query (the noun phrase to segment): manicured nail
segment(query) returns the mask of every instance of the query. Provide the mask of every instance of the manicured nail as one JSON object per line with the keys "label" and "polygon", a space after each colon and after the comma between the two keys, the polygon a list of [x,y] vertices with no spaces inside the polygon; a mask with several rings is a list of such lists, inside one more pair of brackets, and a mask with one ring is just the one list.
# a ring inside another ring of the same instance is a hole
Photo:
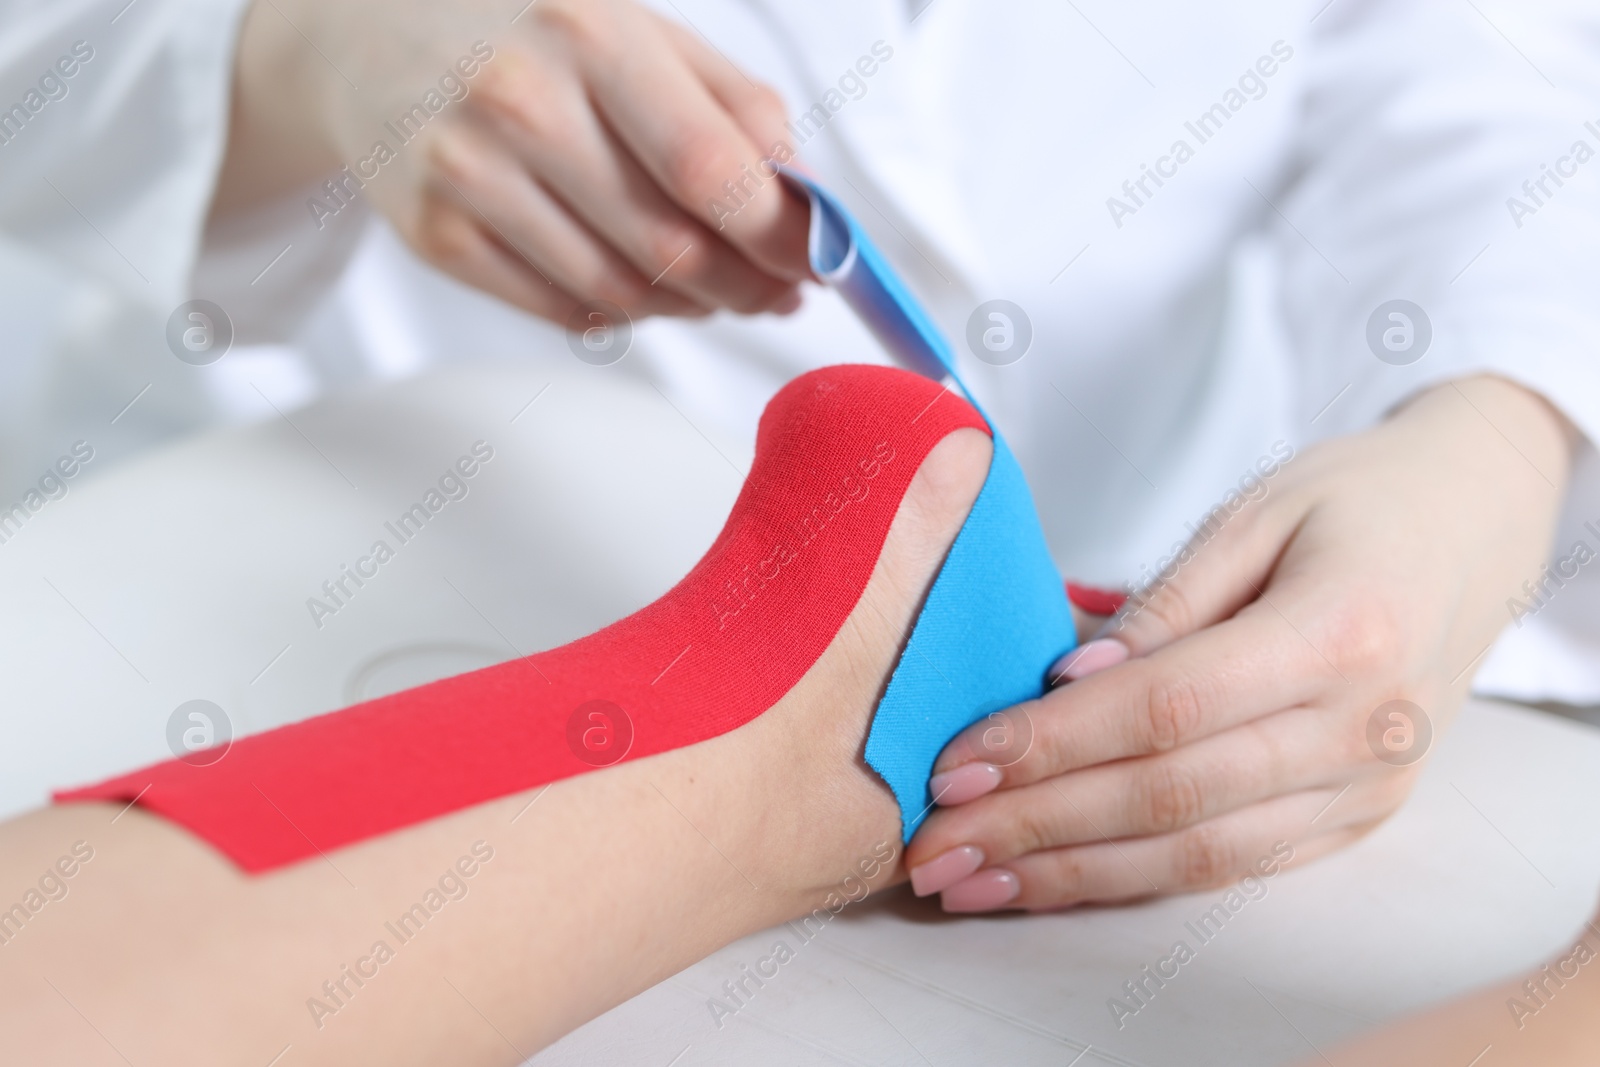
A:
{"label": "manicured nail", "polygon": [[944,890],[941,899],[942,909],[947,912],[984,912],[1003,906],[1016,898],[1020,893],[1020,881],[1014,873],[1003,869],[993,869],[974,874]]}
{"label": "manicured nail", "polygon": [[960,882],[982,866],[984,859],[983,851],[975,846],[965,845],[949,850],[932,859],[911,869],[910,878],[914,894],[920,897],[934,894]]}
{"label": "manicured nail", "polygon": [[1050,669],[1049,676],[1055,684],[1078,679],[1124,662],[1129,656],[1129,649],[1118,640],[1107,638],[1097,638],[1082,645],[1060,658]]}
{"label": "manicured nail", "polygon": [[934,775],[929,780],[929,790],[934,802],[942,806],[951,806],[964,803],[991,792],[1001,784],[1002,772],[998,766],[984,762],[970,762],[957,767],[952,770]]}
{"label": "manicured nail", "polygon": [[1065,584],[1068,599],[1073,606],[1086,613],[1099,616],[1113,616],[1128,601],[1128,594],[1122,591],[1087,585],[1068,580]]}

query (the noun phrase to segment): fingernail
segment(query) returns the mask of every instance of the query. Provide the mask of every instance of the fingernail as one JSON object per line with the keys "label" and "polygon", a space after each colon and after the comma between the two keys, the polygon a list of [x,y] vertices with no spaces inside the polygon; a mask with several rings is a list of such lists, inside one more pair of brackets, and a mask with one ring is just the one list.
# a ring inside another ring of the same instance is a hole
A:
{"label": "fingernail", "polygon": [[772,306],[772,311],[777,314],[782,315],[792,314],[802,306],[803,300],[801,293],[797,290],[791,292]]}
{"label": "fingernail", "polygon": [[1112,616],[1121,608],[1128,599],[1128,593],[1078,583],[1068,580],[1065,585],[1070,604],[1091,615]]}
{"label": "fingernail", "polygon": [[951,806],[964,803],[991,792],[1001,784],[1002,772],[998,766],[984,762],[974,762],[964,764],[950,771],[932,775],[928,784],[930,793],[936,803],[942,806]]}
{"label": "fingernail", "polygon": [[1014,873],[1003,869],[993,869],[974,874],[944,890],[941,899],[942,909],[947,912],[984,912],[1000,907],[1014,900],[1020,893],[1020,881]]}
{"label": "fingernail", "polygon": [[1049,676],[1054,684],[1078,679],[1124,662],[1129,656],[1129,649],[1119,641],[1108,638],[1097,638],[1082,645],[1058,659],[1049,672]]}
{"label": "fingernail", "polygon": [[982,850],[971,845],[965,845],[946,851],[933,859],[910,869],[910,878],[914,894],[919,897],[931,895],[961,882],[983,865],[984,857]]}

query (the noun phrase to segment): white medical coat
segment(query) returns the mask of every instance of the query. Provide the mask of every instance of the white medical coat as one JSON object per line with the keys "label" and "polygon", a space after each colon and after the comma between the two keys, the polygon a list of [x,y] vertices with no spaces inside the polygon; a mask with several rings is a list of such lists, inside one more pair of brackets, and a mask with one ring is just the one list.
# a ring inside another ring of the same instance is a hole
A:
{"label": "white medical coat", "polygon": [[[1600,11],[1585,3],[1435,2],[1017,3],[935,0],[917,9],[897,0],[686,0],[661,6],[786,98],[805,162],[849,204],[958,346],[964,375],[999,422],[1029,476],[1051,547],[1065,575],[1112,586],[1148,581],[1198,521],[1274,450],[1369,427],[1418,389],[1469,373],[1496,372],[1542,393],[1587,435],[1552,559],[1570,557],[1578,540],[1600,553],[1600,270]],[[21,101],[74,42],[89,42],[95,55],[0,148],[0,302],[8,332],[0,373],[0,500],[8,501],[73,440],[87,437],[108,460],[186,430],[290,408],[338,385],[472,359],[570,358],[560,331],[447,279],[418,262],[373,213],[348,209],[320,230],[302,194],[206,234],[204,219],[223,144],[238,0],[59,0],[49,5],[1,3],[0,108]],[[708,435],[748,445],[762,404],[785,380],[815,365],[885,358],[834,297],[813,290],[798,316],[643,322],[624,362],[595,372],[646,375]],[[1479,689],[1519,697],[1600,703],[1600,565],[1586,565],[1537,613],[1509,627],[1478,675]],[[218,364],[197,369],[172,358],[163,336],[170,311],[196,291],[221,303],[238,326],[239,346]],[[1003,366],[980,360],[966,338],[975,309],[997,298],[1022,308],[1033,337],[1024,357]],[[1421,307],[1431,338],[1421,359],[1401,365],[1379,359],[1383,330],[1408,326],[1377,311],[1393,299]]]}

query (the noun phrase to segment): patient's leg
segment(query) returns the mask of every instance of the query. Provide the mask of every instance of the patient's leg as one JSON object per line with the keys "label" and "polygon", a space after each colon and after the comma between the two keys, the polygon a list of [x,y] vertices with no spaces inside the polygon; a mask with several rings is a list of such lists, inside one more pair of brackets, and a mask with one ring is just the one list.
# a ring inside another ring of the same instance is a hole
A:
{"label": "patient's leg", "polygon": [[875,870],[874,886],[899,879],[899,815],[891,796],[860,758],[872,712],[925,592],[985,478],[992,446],[979,430],[958,428],[935,446],[908,487],[863,595],[821,658],[771,709],[733,731],[681,748],[490,800],[259,876],[247,875],[188,832],[140,809],[100,803],[62,805],[0,826],[0,907],[7,906],[80,842],[70,878],[55,876],[48,888],[68,893],[0,930],[0,1061],[21,1063],[266,1064],[290,1045],[280,1064],[508,1064],[737,937],[826,905],[845,877]]}
{"label": "patient's leg", "polygon": [[1338,1067],[1519,1067],[1590,1067],[1597,1062],[1596,1048],[1600,1048],[1600,963],[1600,917],[1599,913],[1587,923],[1570,948],[1536,970],[1492,988],[1458,999],[1322,1053],[1320,1059],[1304,1061],[1302,1067],[1326,1061]]}
{"label": "patient's leg", "polygon": [[[974,408],[923,377],[883,367],[839,366],[804,374],[781,389],[761,417],[754,463],[723,530],[704,557],[664,596],[622,620],[565,646],[398,693],[247,738],[229,749],[221,763],[173,760],[58,795],[58,800],[134,802],[186,827],[249,871],[265,871],[431,818],[617,762],[669,751],[726,733],[765,713],[809,671],[838,633],[867,586],[899,504],[928,451],[958,427],[987,428]],[[1007,652],[1031,661],[1025,689],[1033,696],[1054,648],[1027,655],[1032,628],[1010,635],[1021,610],[983,624],[987,636],[1011,635]],[[962,710],[1016,686],[1006,677],[989,684],[1002,692],[967,692],[986,677],[978,664],[957,690],[943,677],[916,704],[947,701]],[[908,823],[923,806],[932,748],[920,780],[897,782]],[[958,648],[918,647],[913,639],[912,675],[960,654]],[[892,686],[880,711],[918,718]],[[961,604],[939,602],[938,619],[964,618]],[[956,550],[973,552],[969,537]]]}

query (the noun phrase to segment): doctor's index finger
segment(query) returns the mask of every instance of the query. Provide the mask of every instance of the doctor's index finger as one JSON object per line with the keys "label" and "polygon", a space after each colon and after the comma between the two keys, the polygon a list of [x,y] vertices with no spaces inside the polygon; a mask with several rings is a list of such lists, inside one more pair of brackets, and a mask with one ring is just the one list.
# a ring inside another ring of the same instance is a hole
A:
{"label": "doctor's index finger", "polygon": [[775,92],[755,81],[688,29],[663,19],[661,42],[672,46],[629,53],[628,62],[592,70],[591,78],[602,114],[642,167],[674,203],[766,274],[791,283],[810,278],[806,256],[807,206],[761,165],[783,134],[783,104]]}
{"label": "doctor's index finger", "polygon": [[679,47],[684,59],[746,134],[758,147],[769,151],[786,136],[787,113],[782,97],[774,90],[753,78],[691,29],[673,20],[661,17],[666,32]]}
{"label": "doctor's index finger", "polygon": [[934,770],[942,772],[971,761],[1002,763],[1005,789],[1101,763],[1161,752],[1315,698],[1331,682],[1340,681],[1323,658],[1274,610],[1258,604],[1223,622],[1206,627],[1151,654],[1093,674],[1000,714],[1026,721],[1028,742],[1022,755],[995,759],[986,752],[985,720],[958,735],[939,757]]}

